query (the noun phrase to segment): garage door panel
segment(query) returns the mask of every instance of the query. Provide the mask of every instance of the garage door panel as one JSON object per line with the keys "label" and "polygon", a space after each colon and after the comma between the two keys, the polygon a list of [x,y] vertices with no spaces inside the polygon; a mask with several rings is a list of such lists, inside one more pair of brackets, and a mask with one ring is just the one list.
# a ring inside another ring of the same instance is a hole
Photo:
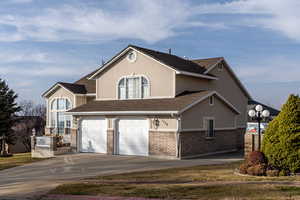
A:
{"label": "garage door panel", "polygon": [[149,142],[148,135],[149,127],[148,120],[144,119],[123,119],[119,121],[119,154],[124,155],[140,155],[147,156],[148,154],[148,140]]}
{"label": "garage door panel", "polygon": [[107,123],[105,119],[101,118],[93,119],[83,119],[81,123],[81,152],[89,152],[106,153],[107,151],[107,131],[106,133],[107,127]]}

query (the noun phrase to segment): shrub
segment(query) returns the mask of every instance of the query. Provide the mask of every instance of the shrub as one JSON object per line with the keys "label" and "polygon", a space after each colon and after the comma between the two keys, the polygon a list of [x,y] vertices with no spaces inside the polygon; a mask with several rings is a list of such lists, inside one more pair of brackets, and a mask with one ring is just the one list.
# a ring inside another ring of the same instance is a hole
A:
{"label": "shrub", "polygon": [[247,174],[257,176],[262,176],[266,174],[266,165],[264,164],[257,164],[259,165],[250,166],[247,170]]}
{"label": "shrub", "polygon": [[266,175],[271,177],[278,176],[279,176],[279,170],[275,169],[269,169],[266,171]]}
{"label": "shrub", "polygon": [[278,169],[285,171],[285,172],[280,172],[280,175],[283,175],[287,171],[294,173],[300,169],[300,100],[299,96],[290,95],[287,102],[284,104],[280,113],[275,119],[270,122],[268,127],[264,134],[263,147],[262,149],[267,158],[270,165],[274,166]]}
{"label": "shrub", "polygon": [[291,173],[287,170],[284,169],[279,172],[279,176],[287,176]]}
{"label": "shrub", "polygon": [[245,163],[242,163],[239,168],[239,172],[242,174],[247,174],[247,170],[249,166]]}
{"label": "shrub", "polygon": [[262,152],[258,151],[254,151],[250,153],[249,154],[246,161],[249,166],[253,166],[255,165],[262,164],[266,163],[266,159],[264,154]]}

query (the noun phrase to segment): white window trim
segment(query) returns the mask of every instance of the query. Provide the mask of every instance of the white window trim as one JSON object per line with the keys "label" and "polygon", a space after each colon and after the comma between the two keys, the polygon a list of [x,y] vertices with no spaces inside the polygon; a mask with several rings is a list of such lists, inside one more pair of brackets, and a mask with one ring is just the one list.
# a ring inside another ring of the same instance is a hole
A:
{"label": "white window trim", "polygon": [[[121,100],[129,100],[146,99],[150,99],[151,97],[151,85],[150,80],[147,75],[141,74],[137,74],[139,75],[129,75],[120,77],[117,82],[116,87],[116,99]],[[140,83],[139,91],[140,97],[138,98],[132,98],[128,99],[127,94],[128,96],[127,86],[127,82],[129,78],[139,78],[139,85]],[[120,81],[124,78],[125,80],[125,84],[126,98],[124,99],[120,99],[119,90],[119,85]],[[148,97],[143,97],[142,99],[142,86],[143,88],[142,82],[142,78],[145,78],[148,82],[148,90],[149,94]]]}
{"label": "white window trim", "polygon": [[[215,138],[216,125],[215,124],[216,121],[214,117],[203,117],[203,125],[205,132],[206,130],[206,136],[204,137],[209,138]],[[208,127],[209,129],[208,124],[208,120],[213,120],[213,136],[209,136],[208,133]]]}
{"label": "white window trim", "polygon": [[[55,126],[52,126],[52,113],[54,112],[58,113],[59,112],[64,112],[64,116],[65,119],[66,114],[65,116],[65,112],[67,112],[67,111],[72,109],[73,108],[73,104],[71,100],[67,97],[56,97],[52,98],[49,102],[50,102],[48,105],[48,116],[49,122],[48,120],[49,126],[49,128],[57,128],[57,123],[56,124],[55,122]],[[52,105],[53,101],[55,101],[59,99],[67,99],[69,101],[70,105],[70,109],[66,110],[57,110],[57,107],[56,109],[52,109]],[[70,128],[74,127],[73,126],[73,120],[71,117],[71,121]],[[66,129],[66,120],[64,119],[64,126]],[[58,120],[56,116],[56,121],[57,122],[57,121]]]}
{"label": "white window trim", "polygon": [[[137,58],[137,54],[136,51],[132,50],[128,52],[126,56],[127,60],[131,63],[132,63],[136,62]],[[131,53],[135,54],[134,55],[134,59],[130,60],[129,55]]]}

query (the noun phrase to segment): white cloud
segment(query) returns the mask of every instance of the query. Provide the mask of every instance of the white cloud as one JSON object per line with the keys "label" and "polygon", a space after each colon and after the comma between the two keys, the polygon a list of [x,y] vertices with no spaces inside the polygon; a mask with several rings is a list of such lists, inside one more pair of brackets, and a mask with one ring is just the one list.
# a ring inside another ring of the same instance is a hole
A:
{"label": "white cloud", "polygon": [[245,65],[245,63],[240,64],[240,67],[236,70],[239,77],[243,80],[247,82],[258,83],[271,83],[278,82],[276,83],[300,82],[300,75],[299,77],[300,71],[299,64],[300,60],[293,59],[285,57],[271,57],[264,60],[260,60],[254,63],[249,64]]}
{"label": "white cloud", "polygon": [[55,77],[78,77],[78,78],[82,76],[84,72],[88,73],[95,69],[93,69],[88,67],[74,66],[70,67],[64,66],[38,66],[32,67],[17,66],[13,65],[11,66],[0,66],[1,75],[10,76],[12,75],[17,76],[23,76],[23,78],[30,80],[30,77],[48,77],[46,78]]}
{"label": "white cloud", "polygon": [[[122,39],[139,39],[149,43],[153,43],[186,31],[185,29],[189,27],[201,27],[213,29],[223,29],[237,24],[241,26],[255,26],[271,30],[277,31],[296,41],[300,41],[300,4],[300,0],[245,0],[231,1],[224,3],[199,3],[193,4],[189,1],[171,0],[140,0],[133,3],[131,0],[117,1],[113,3],[118,4],[122,11],[114,10],[103,7],[91,7],[86,4],[77,5],[77,4],[62,5],[54,8],[47,8],[34,12],[29,16],[25,14],[18,14],[0,15],[0,25],[6,25],[11,26],[16,30],[12,32],[0,31],[0,42],[5,42],[29,40],[40,41],[64,41],[68,40],[77,41],[92,42]],[[214,19],[206,20],[199,20],[199,16],[207,14],[214,14]],[[11,0],[10,2],[20,3],[31,2],[31,0]],[[232,15],[236,16],[229,20],[221,15]]]}
{"label": "white cloud", "polygon": [[152,43],[169,37],[177,34],[183,27],[192,26],[199,26],[211,28],[223,28],[220,23],[214,24],[202,22],[193,23],[190,19],[193,15],[190,11],[191,5],[178,0],[167,0],[163,1],[159,0],[143,0],[132,2],[131,0],[119,1],[124,7],[125,12],[115,11],[104,8],[95,8],[84,6],[75,6],[65,5],[58,8],[48,8],[43,10],[42,14],[38,14],[33,16],[15,15],[0,15],[0,24],[14,27],[16,31],[13,34],[9,33],[4,33],[0,34],[0,41],[20,41],[25,40],[48,41],[63,41],[67,40],[84,41],[98,41],[120,39],[126,38],[143,40]]}
{"label": "white cloud", "polygon": [[193,10],[194,13],[203,14],[241,14],[231,21],[229,21],[223,22],[228,25],[232,24],[237,23],[241,26],[255,26],[280,32],[289,38],[300,42],[300,11],[300,0],[241,0],[224,3],[218,3],[206,4],[195,7]]}
{"label": "white cloud", "polygon": [[28,63],[26,62],[35,63],[46,63],[50,62],[50,61],[46,53],[38,52],[21,52],[11,51],[5,50],[7,51],[2,50],[0,54],[0,64],[15,63],[21,62],[22,63]]}

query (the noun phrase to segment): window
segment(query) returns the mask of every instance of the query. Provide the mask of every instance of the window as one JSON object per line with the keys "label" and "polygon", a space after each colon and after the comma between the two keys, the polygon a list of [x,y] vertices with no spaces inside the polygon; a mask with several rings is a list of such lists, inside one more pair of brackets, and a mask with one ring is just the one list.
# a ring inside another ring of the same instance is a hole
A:
{"label": "window", "polygon": [[209,105],[214,105],[214,96],[210,96],[209,99]]}
{"label": "window", "polygon": [[72,117],[64,114],[64,112],[72,108],[71,104],[69,100],[65,98],[56,98],[58,99],[54,99],[51,104],[50,117],[50,123],[51,127],[56,128],[57,128],[57,133],[59,134],[63,134],[65,128],[71,128],[71,125]]}
{"label": "window", "polygon": [[137,58],[137,55],[135,51],[130,51],[127,56],[127,60],[130,62],[135,62]]}
{"label": "window", "polygon": [[206,131],[207,129],[206,137],[213,137],[215,136],[214,127],[214,119],[206,119]]}
{"label": "window", "polygon": [[145,77],[141,76],[134,76],[130,77],[123,78],[119,81],[118,86],[118,98],[121,99],[136,99],[145,98],[149,97],[149,82]]}

